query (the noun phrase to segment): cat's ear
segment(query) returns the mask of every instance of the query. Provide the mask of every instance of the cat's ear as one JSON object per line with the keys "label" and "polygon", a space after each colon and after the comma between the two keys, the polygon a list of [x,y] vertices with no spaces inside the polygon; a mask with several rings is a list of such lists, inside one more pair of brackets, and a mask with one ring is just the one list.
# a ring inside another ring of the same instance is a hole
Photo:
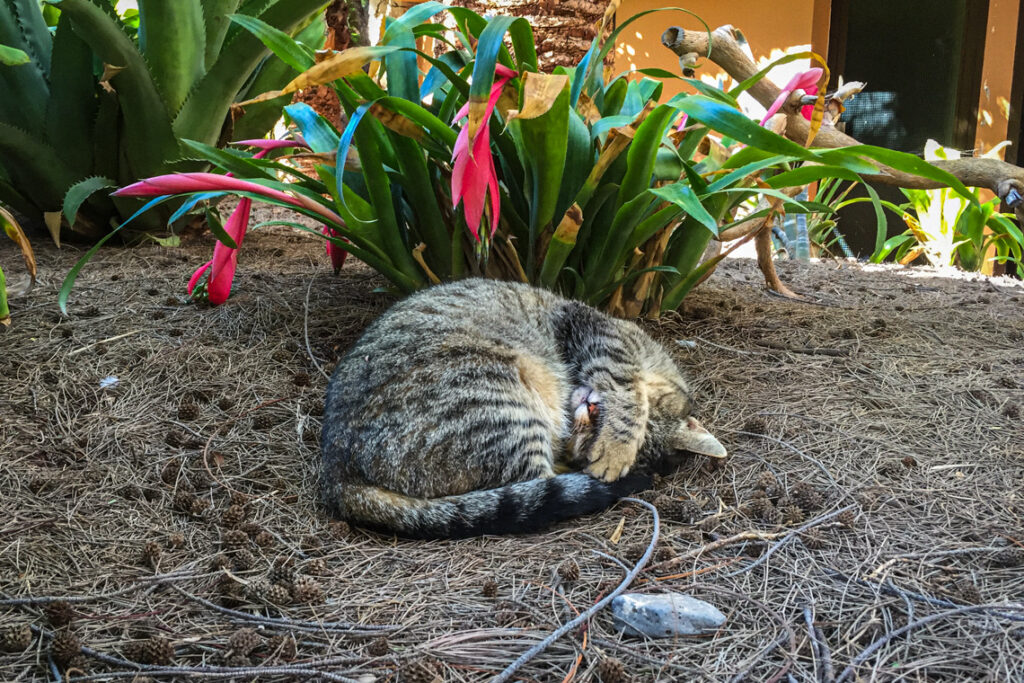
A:
{"label": "cat's ear", "polygon": [[672,446],[677,449],[716,458],[723,458],[727,456],[727,452],[724,446],[693,417],[689,417],[681,423],[674,433],[672,439]]}

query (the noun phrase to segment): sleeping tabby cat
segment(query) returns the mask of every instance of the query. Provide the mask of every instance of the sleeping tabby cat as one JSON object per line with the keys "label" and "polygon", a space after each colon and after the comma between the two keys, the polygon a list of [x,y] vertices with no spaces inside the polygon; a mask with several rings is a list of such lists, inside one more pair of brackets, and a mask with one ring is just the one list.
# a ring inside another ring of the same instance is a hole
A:
{"label": "sleeping tabby cat", "polygon": [[338,365],[328,385],[323,428],[323,496],[332,514],[357,525],[410,537],[435,538],[534,531],[562,519],[603,510],[622,496],[650,487],[652,474],[671,472],[688,452],[724,458],[726,449],[694,419],[688,389],[670,356],[634,323],[612,318],[590,307],[523,284],[473,279],[428,288],[401,301],[373,323]]}

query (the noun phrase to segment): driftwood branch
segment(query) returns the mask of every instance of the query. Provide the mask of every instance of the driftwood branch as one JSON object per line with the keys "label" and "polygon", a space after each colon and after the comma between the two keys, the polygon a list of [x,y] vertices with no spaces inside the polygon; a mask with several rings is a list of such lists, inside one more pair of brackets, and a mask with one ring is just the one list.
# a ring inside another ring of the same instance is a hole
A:
{"label": "driftwood branch", "polygon": [[[725,25],[713,31],[710,44],[707,32],[688,31],[679,27],[670,27],[662,34],[662,43],[682,58],[692,54],[705,55],[739,82],[757,73],[758,69],[741,48],[731,25]],[[1008,206],[1014,210],[1019,220],[1024,220],[1024,169],[1000,160],[979,158],[964,158],[928,162],[952,175],[969,187],[980,187],[990,189]],[[916,189],[932,189],[944,187],[941,183],[881,165],[879,174],[866,177],[871,182]],[[808,138],[810,123],[797,112],[802,94],[795,93],[781,111],[786,112],[785,136],[802,144]],[[841,132],[831,125],[827,118],[814,139],[814,146],[828,148],[842,147],[860,144],[857,140]],[[777,86],[764,77],[747,90],[753,98],[767,109],[782,92]]]}

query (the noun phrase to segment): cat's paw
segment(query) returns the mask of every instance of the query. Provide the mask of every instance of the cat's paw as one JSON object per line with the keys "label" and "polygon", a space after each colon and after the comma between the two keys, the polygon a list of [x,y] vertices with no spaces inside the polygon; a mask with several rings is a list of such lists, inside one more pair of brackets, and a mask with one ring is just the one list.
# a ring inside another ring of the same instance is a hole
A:
{"label": "cat's paw", "polygon": [[596,478],[609,482],[613,482],[626,475],[635,462],[637,454],[637,447],[627,443],[606,439],[599,438],[593,445],[588,455],[589,463],[586,469],[587,473]]}

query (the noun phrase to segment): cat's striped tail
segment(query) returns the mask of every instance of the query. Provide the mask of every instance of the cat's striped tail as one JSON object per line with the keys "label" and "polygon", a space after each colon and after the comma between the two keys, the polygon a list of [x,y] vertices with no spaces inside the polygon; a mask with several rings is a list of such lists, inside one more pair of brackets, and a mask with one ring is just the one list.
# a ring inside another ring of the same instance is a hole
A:
{"label": "cat's striped tail", "polygon": [[651,486],[651,475],[632,474],[610,483],[579,473],[568,473],[549,478],[524,481],[493,489],[469,492],[465,494],[431,499],[414,498],[369,485],[347,482],[335,482],[324,487],[324,500],[332,515],[358,526],[411,538],[458,538],[478,535],[526,533],[537,531],[559,521],[604,510],[621,498]]}

